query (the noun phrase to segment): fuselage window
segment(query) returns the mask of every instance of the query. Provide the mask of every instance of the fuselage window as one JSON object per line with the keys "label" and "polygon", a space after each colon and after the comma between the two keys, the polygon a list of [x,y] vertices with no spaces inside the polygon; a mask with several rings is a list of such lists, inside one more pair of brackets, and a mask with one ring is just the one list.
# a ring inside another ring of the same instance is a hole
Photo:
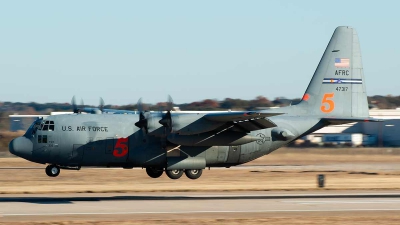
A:
{"label": "fuselage window", "polygon": [[38,135],[38,143],[42,143],[42,135]]}
{"label": "fuselage window", "polygon": [[47,135],[43,135],[42,142],[43,143],[47,143]]}

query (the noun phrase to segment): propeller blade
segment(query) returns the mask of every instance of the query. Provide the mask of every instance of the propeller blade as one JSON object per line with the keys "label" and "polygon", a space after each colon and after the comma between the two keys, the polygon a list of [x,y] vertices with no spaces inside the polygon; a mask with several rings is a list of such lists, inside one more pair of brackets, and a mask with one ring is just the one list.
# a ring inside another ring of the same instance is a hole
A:
{"label": "propeller blade", "polygon": [[84,103],[83,99],[81,99],[80,106],[79,108],[82,109],[84,108]]}
{"label": "propeller blade", "polygon": [[79,111],[78,107],[76,103],[76,99],[74,95],[71,101],[71,104],[73,108],[73,113],[79,113]]}
{"label": "propeller blade", "polygon": [[142,98],[140,98],[137,103],[137,111],[139,112],[143,112],[143,107]]}
{"label": "propeller blade", "polygon": [[169,94],[168,96],[167,107],[167,111],[169,111],[173,110],[173,100],[171,96]]}
{"label": "propeller blade", "polygon": [[99,108],[100,111],[103,112],[104,106],[105,105],[104,101],[102,97],[100,97]]}

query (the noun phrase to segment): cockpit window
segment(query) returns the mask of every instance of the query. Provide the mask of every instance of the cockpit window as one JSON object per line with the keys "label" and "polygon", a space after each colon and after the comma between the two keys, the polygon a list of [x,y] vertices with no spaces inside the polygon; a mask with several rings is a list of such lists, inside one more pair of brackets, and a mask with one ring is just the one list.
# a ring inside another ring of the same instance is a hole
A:
{"label": "cockpit window", "polygon": [[28,129],[27,132],[23,135],[29,138],[35,135],[37,130],[41,127],[42,120],[44,119],[41,118],[39,118],[35,120]]}
{"label": "cockpit window", "polygon": [[39,129],[39,130],[48,131],[54,131],[55,127],[54,121],[43,121],[40,128]]}

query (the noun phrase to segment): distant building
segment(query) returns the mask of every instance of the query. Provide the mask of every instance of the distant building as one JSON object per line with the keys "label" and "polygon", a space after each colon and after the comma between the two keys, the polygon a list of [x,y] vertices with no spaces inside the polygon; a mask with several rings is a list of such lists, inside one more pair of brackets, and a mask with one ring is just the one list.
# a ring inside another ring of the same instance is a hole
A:
{"label": "distant building", "polygon": [[[396,109],[385,110],[373,109],[369,111],[371,117],[376,118],[383,119],[383,122],[375,122],[353,123],[331,126],[325,127],[309,135],[308,140],[315,142],[324,142],[324,136],[335,134],[360,134],[364,135],[364,145],[381,146],[388,146],[395,147],[400,146],[400,110]],[[338,140],[341,140],[340,135],[338,135]]]}
{"label": "distant building", "polygon": [[9,116],[10,120],[10,131],[15,132],[21,130],[25,131],[26,130],[27,130],[32,123],[38,118],[41,117],[45,117],[49,115],[11,115]]}

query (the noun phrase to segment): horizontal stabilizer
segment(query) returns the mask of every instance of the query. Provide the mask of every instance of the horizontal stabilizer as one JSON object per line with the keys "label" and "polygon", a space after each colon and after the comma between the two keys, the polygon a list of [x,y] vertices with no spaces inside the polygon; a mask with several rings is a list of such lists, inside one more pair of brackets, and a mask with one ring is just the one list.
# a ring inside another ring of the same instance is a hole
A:
{"label": "horizontal stabilizer", "polygon": [[242,112],[230,112],[205,114],[204,118],[210,121],[221,122],[238,122],[251,120],[255,120],[263,118],[275,116],[284,114],[282,113],[265,113],[253,111],[244,111],[246,112],[240,111]]}
{"label": "horizontal stabilizer", "polygon": [[338,118],[322,118],[322,121],[325,121],[332,125],[336,125],[349,123],[358,122],[381,122],[384,120],[370,117],[340,117]]}

